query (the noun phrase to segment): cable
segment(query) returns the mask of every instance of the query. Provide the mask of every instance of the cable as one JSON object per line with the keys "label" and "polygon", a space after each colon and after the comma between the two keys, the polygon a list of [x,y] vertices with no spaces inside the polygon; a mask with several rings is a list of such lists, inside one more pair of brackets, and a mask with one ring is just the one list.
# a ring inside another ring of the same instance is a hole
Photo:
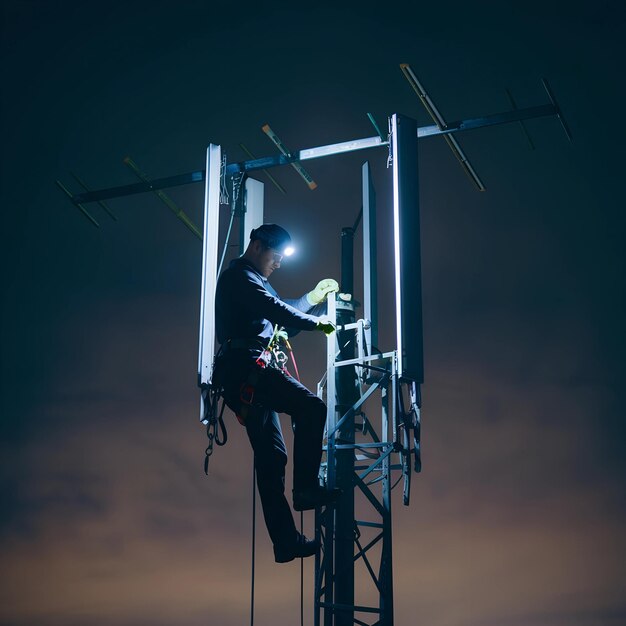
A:
{"label": "cable", "polygon": [[256,511],[256,482],[255,478],[256,470],[256,462],[254,458],[253,462],[252,485],[252,547],[251,570],[251,598],[250,621],[250,626],[254,626],[254,610],[255,588],[255,543]]}
{"label": "cable", "polygon": [[230,219],[223,250],[222,254],[217,273],[217,276],[219,276],[221,272],[225,257],[232,228],[234,220],[235,214],[235,203],[233,202]]}
{"label": "cable", "polygon": [[293,350],[292,349],[288,342],[287,343],[290,353],[291,358],[294,366],[294,370],[296,375],[296,379],[300,382],[300,378],[298,369]]}
{"label": "cable", "polygon": [[[304,559],[305,558],[301,557],[300,562],[300,625],[304,626],[304,617],[303,619],[304,611],[304,600],[303,602],[304,592],[303,578],[304,572]],[[300,532],[303,536],[303,511],[300,511]]]}
{"label": "cable", "polygon": [[225,153],[222,153],[221,159],[220,170],[220,204],[229,204],[229,200],[228,189],[226,183],[226,171],[227,157]]}
{"label": "cable", "polygon": [[[241,185],[244,179],[244,174],[242,173],[236,181],[234,175],[231,180],[232,181],[233,195],[231,205],[231,214],[223,250],[217,273],[217,277],[220,275],[223,265],[228,245],[233,224],[240,192]],[[228,201],[228,196],[225,181],[222,186],[226,191],[226,198]]]}

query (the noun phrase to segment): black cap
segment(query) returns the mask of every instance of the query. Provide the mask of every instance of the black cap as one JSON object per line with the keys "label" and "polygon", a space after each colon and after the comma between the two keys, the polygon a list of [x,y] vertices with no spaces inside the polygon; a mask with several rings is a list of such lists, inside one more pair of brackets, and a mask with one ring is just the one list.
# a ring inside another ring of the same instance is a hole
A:
{"label": "black cap", "polygon": [[264,224],[250,232],[250,241],[260,240],[267,246],[271,248],[278,249],[282,248],[291,243],[291,238],[288,232],[280,226],[276,224]]}

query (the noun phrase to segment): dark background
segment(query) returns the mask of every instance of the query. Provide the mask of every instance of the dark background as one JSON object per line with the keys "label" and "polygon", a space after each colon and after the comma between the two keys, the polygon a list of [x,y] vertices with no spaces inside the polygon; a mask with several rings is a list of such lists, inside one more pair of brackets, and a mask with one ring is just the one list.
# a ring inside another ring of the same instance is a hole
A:
{"label": "dark background", "polygon": [[[95,229],[54,185],[57,177],[78,193],[71,170],[96,189],[135,182],[121,159],[128,154],[153,178],[202,169],[207,143],[220,143],[232,161],[245,159],[239,141],[261,156],[277,152],[259,128],[268,122],[288,146],[298,149],[373,135],[365,112],[372,112],[384,130],[387,116],[396,111],[431,123],[397,66],[409,62],[448,121],[508,110],[507,86],[521,107],[547,102],[539,77],[548,77],[575,138],[569,145],[556,118],[528,121],[534,152],[516,125],[483,129],[457,136],[488,189],[477,193],[439,137],[421,142],[420,169],[426,383],[423,389],[423,474],[414,478],[411,508],[394,501],[394,559],[396,623],[435,626],[513,626],[618,625],[626,620],[624,518],[624,226],[624,8],[620,2],[410,3],[219,4],[188,2],[82,2],[2,1],[2,289],[0,623],[15,625],[236,625],[249,619],[251,457],[243,433],[230,417],[231,441],[212,458],[210,479],[202,473],[204,434],[198,420],[196,377],[201,249],[200,242],[152,194],[112,200],[116,223],[94,204],[89,209],[102,226]],[[390,190],[383,149],[306,163],[319,188],[311,192],[291,168],[276,169],[285,197],[266,180],[266,218],[290,229],[299,252],[277,275],[273,285],[285,296],[298,296],[325,276],[339,277],[339,229],[353,223],[360,206],[360,165],[367,157],[374,170],[379,212],[381,348],[392,347]],[[294,624],[299,619],[299,564],[275,565],[263,524],[258,532],[257,624]],[[313,387],[323,372],[324,340],[306,333],[294,341],[304,382]],[[198,223],[202,221],[203,185],[172,189],[170,195]],[[311,620],[312,564],[306,563],[306,624]]]}

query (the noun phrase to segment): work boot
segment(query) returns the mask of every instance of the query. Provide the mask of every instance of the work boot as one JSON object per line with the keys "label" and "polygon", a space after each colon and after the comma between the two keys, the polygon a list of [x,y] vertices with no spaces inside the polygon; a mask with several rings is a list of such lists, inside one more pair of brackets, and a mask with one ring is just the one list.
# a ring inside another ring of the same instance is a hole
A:
{"label": "work boot", "polygon": [[284,545],[275,545],[274,548],[275,561],[278,563],[290,562],[296,558],[302,558],[311,556],[315,554],[319,547],[319,543],[316,539],[311,540],[307,539],[303,534],[298,533],[295,543]]}
{"label": "work boot", "polygon": [[340,489],[329,489],[319,486],[299,491],[293,490],[293,503],[295,511],[311,510],[325,505],[334,503],[338,499],[342,492]]}

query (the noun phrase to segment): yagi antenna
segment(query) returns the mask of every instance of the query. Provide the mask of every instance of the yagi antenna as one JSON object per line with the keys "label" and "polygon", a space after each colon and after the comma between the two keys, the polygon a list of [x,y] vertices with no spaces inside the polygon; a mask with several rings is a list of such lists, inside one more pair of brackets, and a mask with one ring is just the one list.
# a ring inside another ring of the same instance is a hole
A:
{"label": "yagi antenna", "polygon": [[[286,195],[286,190],[282,186],[275,178],[267,169],[262,169],[262,171],[270,180],[282,194]],[[258,159],[243,143],[239,143],[240,148],[252,159]]]}
{"label": "yagi antenna", "polygon": [[378,135],[380,137],[381,141],[386,142],[388,138],[383,134],[374,117],[371,113],[367,112],[367,116],[374,129]]}
{"label": "yagi antenna", "polygon": [[[272,130],[268,124],[265,124],[262,128],[263,132],[265,133],[281,152],[284,155],[289,158],[292,158],[292,154],[286,147],[277,135]],[[312,190],[316,188],[317,184],[303,167],[297,161],[291,163],[292,166],[305,181],[310,189]]]}
{"label": "yagi antenna", "polygon": [[[152,191],[185,225],[196,237],[202,240],[202,233],[181,208],[177,206],[173,200],[163,191],[156,189]],[[124,164],[130,168],[140,180],[147,183],[151,182],[147,175],[141,171],[135,162],[128,156],[123,159]]]}
{"label": "yagi antenna", "polygon": [[564,118],[557,101],[552,91],[550,86],[545,78],[542,78],[541,80],[545,90],[555,110],[555,113],[561,124],[563,130],[570,143],[572,142],[572,135],[570,130]]}
{"label": "yagi antenna", "polygon": [[[408,64],[402,63],[400,68],[411,86],[418,96],[429,114],[439,129],[443,131],[448,127],[447,123]],[[455,156],[459,161],[464,170],[480,191],[485,191],[485,186],[464,153],[457,140],[451,133],[442,135]]]}
{"label": "yagi antenna", "polygon": [[[115,215],[107,205],[103,201],[98,201],[98,205],[115,221],[117,221],[117,217]],[[91,191],[88,187],[79,176],[72,172],[70,172],[73,177],[85,191]]]}
{"label": "yagi antenna", "polygon": [[58,180],[55,180],[57,186],[70,198],[72,202],[82,213],[95,227],[99,228],[101,226],[98,222],[87,210],[82,203],[76,201],[73,194]]}
{"label": "yagi antenna", "polygon": [[[525,125],[522,120],[519,120],[519,125],[529,144],[532,150],[536,149],[535,148],[534,144],[530,135]],[[517,110],[518,108],[516,103],[509,89],[506,87],[505,91],[507,95],[512,106],[513,110]]]}
{"label": "yagi antenna", "polygon": [[[75,202],[73,194],[58,180],[55,181],[57,185],[72,201],[75,205],[83,214],[95,227],[99,228],[100,226],[99,222],[89,213],[82,203]],[[100,200],[96,203],[116,222],[117,218],[111,210],[103,201]],[[80,177],[74,173],[70,172],[73,177],[86,192],[90,192],[90,189]]]}

